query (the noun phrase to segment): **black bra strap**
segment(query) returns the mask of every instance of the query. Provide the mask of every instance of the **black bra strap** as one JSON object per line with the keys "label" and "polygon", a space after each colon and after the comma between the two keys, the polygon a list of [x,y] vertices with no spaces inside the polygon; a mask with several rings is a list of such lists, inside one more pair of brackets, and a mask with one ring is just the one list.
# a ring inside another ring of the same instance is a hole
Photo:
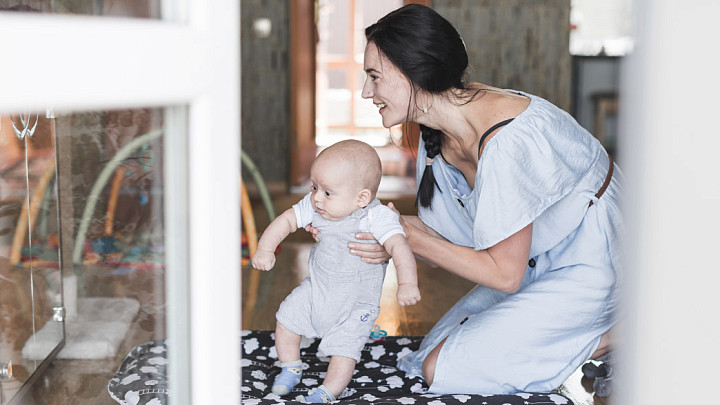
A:
{"label": "black bra strap", "polygon": [[478,160],[480,155],[480,151],[486,139],[492,132],[501,127],[511,122],[515,118],[511,118],[506,120],[505,120],[494,125],[484,133],[481,137],[480,142],[478,148]]}

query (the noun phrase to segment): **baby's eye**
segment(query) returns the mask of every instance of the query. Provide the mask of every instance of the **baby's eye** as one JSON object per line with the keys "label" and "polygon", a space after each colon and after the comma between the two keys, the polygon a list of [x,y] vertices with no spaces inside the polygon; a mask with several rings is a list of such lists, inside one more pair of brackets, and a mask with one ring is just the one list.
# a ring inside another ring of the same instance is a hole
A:
{"label": "baby's eye", "polygon": [[329,197],[331,195],[330,192],[326,191],[325,194],[325,195]]}
{"label": "baby's eye", "polygon": [[311,191],[317,191],[317,186],[312,185],[311,188],[310,186]]}

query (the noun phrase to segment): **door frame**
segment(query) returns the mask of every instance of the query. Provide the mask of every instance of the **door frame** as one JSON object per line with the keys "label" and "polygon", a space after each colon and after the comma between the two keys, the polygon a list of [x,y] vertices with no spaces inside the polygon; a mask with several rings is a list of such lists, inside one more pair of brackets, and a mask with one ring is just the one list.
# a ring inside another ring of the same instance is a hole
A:
{"label": "door frame", "polygon": [[164,140],[166,150],[172,153],[165,169],[167,187],[165,199],[167,263],[174,268],[166,273],[168,305],[167,328],[170,345],[168,366],[173,388],[173,404],[202,403],[240,403],[240,206],[239,201],[240,151],[240,20],[239,2],[231,0],[190,0],[179,2],[166,0],[162,2],[164,21],[61,15],[37,15],[21,13],[0,13],[0,42],[6,55],[15,55],[13,62],[0,65],[0,113],[6,114],[29,110],[42,111],[51,106],[58,114],[82,110],[141,107],[166,107],[167,125]]}

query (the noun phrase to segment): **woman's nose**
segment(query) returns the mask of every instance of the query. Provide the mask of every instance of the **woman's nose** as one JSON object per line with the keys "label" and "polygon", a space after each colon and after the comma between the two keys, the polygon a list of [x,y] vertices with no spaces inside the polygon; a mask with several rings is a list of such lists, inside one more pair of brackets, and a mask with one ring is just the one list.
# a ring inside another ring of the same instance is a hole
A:
{"label": "woman's nose", "polygon": [[369,80],[366,79],[363,85],[361,96],[363,98],[367,99],[372,97],[372,93],[370,83],[369,85]]}

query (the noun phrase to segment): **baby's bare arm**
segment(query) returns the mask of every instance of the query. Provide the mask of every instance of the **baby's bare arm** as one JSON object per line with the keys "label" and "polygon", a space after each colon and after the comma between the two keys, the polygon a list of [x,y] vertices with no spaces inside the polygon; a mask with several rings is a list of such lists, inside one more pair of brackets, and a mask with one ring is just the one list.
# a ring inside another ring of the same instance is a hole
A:
{"label": "baby's bare arm", "polygon": [[421,298],[418,286],[417,271],[415,258],[409,245],[406,238],[401,234],[396,234],[387,239],[383,245],[392,258],[397,271],[398,287],[397,297],[398,303],[402,306],[416,304]]}
{"label": "baby's bare arm", "polygon": [[251,260],[252,265],[255,269],[264,270],[269,270],[275,265],[275,257],[274,253],[278,245],[291,233],[297,229],[297,222],[294,210],[290,208],[274,219],[263,233],[258,243],[257,251],[253,256]]}

